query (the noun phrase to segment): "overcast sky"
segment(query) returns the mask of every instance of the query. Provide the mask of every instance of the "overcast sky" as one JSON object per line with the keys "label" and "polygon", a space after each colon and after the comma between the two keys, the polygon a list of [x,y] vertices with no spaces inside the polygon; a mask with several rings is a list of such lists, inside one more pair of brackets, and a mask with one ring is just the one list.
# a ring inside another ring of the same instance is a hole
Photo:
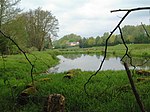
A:
{"label": "overcast sky", "polygon": [[[40,7],[44,10],[46,10],[51,11],[54,16],[58,19],[59,23],[59,33],[58,31],[59,38],[63,37],[65,35],[72,33],[74,33],[83,37],[89,37],[93,36],[94,37],[99,36],[97,35],[102,36],[104,32],[108,32],[112,31],[112,30],[119,21],[124,14],[125,13],[121,12],[110,13],[110,11],[116,9],[133,8],[145,6],[150,6],[150,0],[21,0],[21,4],[20,5],[23,10],[24,8],[24,11],[28,11],[30,9],[35,9],[39,7]],[[128,17],[124,22],[122,26],[126,24],[133,25],[139,25],[142,23],[141,22],[145,24],[150,24],[150,11],[146,10],[148,11],[142,11],[131,13]]]}

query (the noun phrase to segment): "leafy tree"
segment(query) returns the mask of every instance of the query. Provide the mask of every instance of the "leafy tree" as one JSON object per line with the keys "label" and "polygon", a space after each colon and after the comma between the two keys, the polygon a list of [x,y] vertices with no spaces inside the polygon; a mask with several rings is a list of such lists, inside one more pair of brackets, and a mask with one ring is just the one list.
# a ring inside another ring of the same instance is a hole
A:
{"label": "leafy tree", "polygon": [[91,37],[87,39],[87,43],[88,47],[91,47],[95,45],[95,39],[92,37]]}
{"label": "leafy tree", "polygon": [[[1,0],[0,3],[0,30],[2,30],[6,32],[7,33],[3,27],[3,25],[9,22],[15,18],[17,14],[21,11],[20,9],[16,7],[17,5],[21,0],[14,0],[16,1],[10,0]],[[12,48],[9,46],[13,44],[10,44],[9,40],[8,40],[1,35],[0,36],[0,46],[1,44],[0,48],[0,52],[3,54],[5,53],[9,53],[9,49]]]}
{"label": "leafy tree", "polygon": [[15,18],[19,11],[20,12],[21,11],[20,8],[14,7],[22,0],[14,0],[16,1],[12,0],[1,0],[0,3],[0,29],[1,29],[3,24]]}
{"label": "leafy tree", "polygon": [[107,33],[106,31],[101,38],[102,40],[102,45],[105,45],[106,40],[109,35],[108,31]]}
{"label": "leafy tree", "polygon": [[97,36],[95,40],[95,44],[96,46],[100,46],[102,44],[102,40],[100,36]]}
{"label": "leafy tree", "polygon": [[112,35],[108,42],[108,45],[114,45],[115,44],[116,36],[117,35]]}
{"label": "leafy tree", "polygon": [[84,38],[80,40],[79,46],[80,48],[84,48],[88,47],[87,43],[87,39],[85,38]]}
{"label": "leafy tree", "polygon": [[58,21],[55,16],[53,16],[51,12],[47,11],[41,10],[41,8],[39,8],[35,10],[30,10],[30,11],[24,14],[24,15],[26,18],[26,28],[29,39],[28,42],[30,47],[35,47],[40,51],[44,49],[45,40],[46,41],[47,41],[51,42],[51,38],[53,38],[50,36],[57,36],[58,26]]}
{"label": "leafy tree", "polygon": [[[7,35],[11,36],[11,37],[21,48],[25,50],[26,47],[27,49],[27,33],[25,27],[25,22],[26,20],[21,14],[19,15],[14,19],[9,22],[5,23],[3,26],[3,28],[7,34]],[[15,51],[15,48],[14,49],[15,45],[11,45],[13,46],[10,46],[10,53],[17,53],[19,51],[17,48],[16,50],[18,50],[18,51]]]}

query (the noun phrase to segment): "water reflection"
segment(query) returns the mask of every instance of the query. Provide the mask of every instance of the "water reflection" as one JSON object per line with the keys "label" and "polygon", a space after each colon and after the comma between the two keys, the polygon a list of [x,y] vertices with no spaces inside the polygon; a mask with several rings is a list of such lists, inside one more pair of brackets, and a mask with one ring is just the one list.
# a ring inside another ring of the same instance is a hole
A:
{"label": "water reflection", "polygon": [[[60,63],[56,66],[49,69],[48,72],[52,73],[56,73],[57,71],[57,73],[67,71],[71,69],[81,69],[83,71],[96,71],[98,69],[103,58],[103,56],[101,55],[91,54],[93,55],[81,54],[69,54],[65,55],[60,55],[56,56],[60,59]],[[121,57],[109,56],[108,56],[105,61],[102,67],[102,70],[124,70],[124,66],[122,65],[120,61]],[[133,58],[133,64],[138,65],[139,65],[145,61],[141,58]],[[144,64],[141,68],[143,68],[150,69],[149,66],[150,68],[150,63],[148,63]],[[126,59],[124,60],[128,61],[130,60]]]}
{"label": "water reflection", "polygon": [[69,59],[73,60],[77,58],[79,58],[83,55],[81,54],[64,54],[63,57]]}

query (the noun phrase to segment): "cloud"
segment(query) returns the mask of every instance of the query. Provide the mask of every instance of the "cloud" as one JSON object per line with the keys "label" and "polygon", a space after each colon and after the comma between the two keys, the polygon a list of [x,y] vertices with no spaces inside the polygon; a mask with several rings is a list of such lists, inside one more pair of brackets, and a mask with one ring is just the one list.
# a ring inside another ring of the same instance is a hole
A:
{"label": "cloud", "polygon": [[[59,36],[62,37],[70,33],[75,33],[84,37],[96,36],[101,35],[105,32],[110,32],[115,26],[119,21],[121,19],[118,17],[121,17],[126,13],[122,12],[110,13],[111,10],[118,9],[140,7],[144,6],[148,6],[149,3],[150,5],[150,0],[115,0],[83,0],[22,0],[21,3],[21,7],[23,7],[26,9],[34,9],[38,7],[42,7],[42,9],[52,11],[52,12],[56,17],[59,21],[59,28],[60,26]],[[148,23],[150,15],[149,15],[148,11],[142,11],[144,12],[139,11],[141,12],[136,12],[131,14],[125,21],[122,25],[129,24],[134,24],[136,25],[141,23],[139,22]]]}

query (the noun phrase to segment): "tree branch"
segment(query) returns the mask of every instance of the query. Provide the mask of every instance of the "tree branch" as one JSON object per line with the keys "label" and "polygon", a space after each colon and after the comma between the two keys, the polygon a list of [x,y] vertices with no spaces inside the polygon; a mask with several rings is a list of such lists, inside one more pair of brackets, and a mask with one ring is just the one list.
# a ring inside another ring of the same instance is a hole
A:
{"label": "tree branch", "polygon": [[150,7],[140,7],[138,8],[126,9],[121,9],[109,11],[112,13],[115,12],[125,11],[128,12],[141,10],[149,10],[150,8]]}
{"label": "tree branch", "polygon": [[26,59],[29,63],[31,66],[31,74],[32,84],[34,85],[33,71],[34,67],[34,66],[27,56],[26,54],[19,46],[14,40],[5,34],[0,30],[0,33],[6,38],[13,42],[21,52],[22,52]]}
{"label": "tree branch", "polygon": [[124,62],[123,64],[124,64],[125,69],[128,76],[128,78],[130,82],[132,89],[133,92],[137,102],[141,110],[141,112],[145,112],[145,110],[143,104],[140,99],[140,97],[137,91],[134,83],[132,78],[131,73],[128,67],[127,63]]}
{"label": "tree branch", "polygon": [[[97,74],[101,69],[105,60],[107,55],[107,51],[108,41],[112,35],[117,29],[118,27],[120,32],[121,38],[122,39],[124,46],[125,44],[126,49],[126,53],[124,55],[121,59],[122,62],[124,58],[126,55],[129,59],[130,57],[130,63],[134,68],[135,70],[135,67],[132,63],[132,59],[128,53],[128,48],[124,40],[122,32],[120,26],[121,24],[129,14],[133,11],[145,10],[150,9],[150,7],[139,7],[141,8],[126,9],[112,10],[111,12],[126,11],[125,15],[123,17],[112,31],[106,40],[106,42],[104,56],[100,65],[98,69],[94,74],[90,76],[86,83],[84,85],[84,89],[85,93],[89,96],[89,95],[86,88],[87,84],[89,83],[92,78],[93,77],[97,75]],[[140,108],[142,112],[145,112],[144,107],[140,100],[139,96],[134,85],[134,83],[132,79],[131,73],[126,63],[124,61],[124,64],[126,71],[128,75],[129,80],[132,87],[132,89],[136,98],[137,102],[138,103]]]}

